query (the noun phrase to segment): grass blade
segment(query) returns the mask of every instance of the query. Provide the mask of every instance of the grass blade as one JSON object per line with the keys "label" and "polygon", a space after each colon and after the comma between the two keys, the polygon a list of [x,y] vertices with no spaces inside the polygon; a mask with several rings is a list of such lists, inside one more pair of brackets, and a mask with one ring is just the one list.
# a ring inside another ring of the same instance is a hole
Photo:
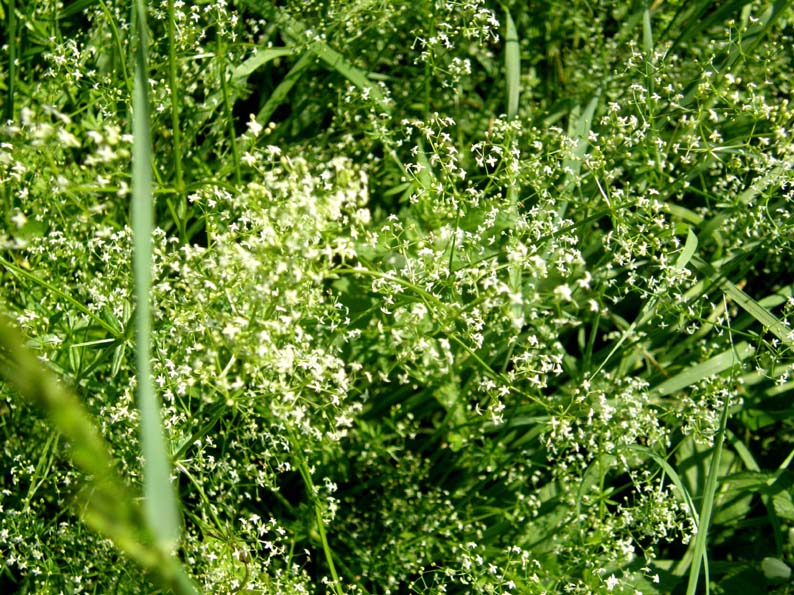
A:
{"label": "grass blade", "polygon": [[[70,454],[76,465],[85,473],[106,486],[110,492],[117,494],[123,491],[107,446],[77,398],[53,376],[25,345],[26,339],[7,322],[4,317],[0,317],[0,373],[28,400],[48,413],[50,419],[71,445]],[[128,499],[120,498],[118,512],[123,514]]]}
{"label": "grass blade", "polygon": [[[713,510],[720,468],[720,462],[727,429],[727,424],[730,405],[730,399],[726,398],[721,411],[719,426],[715,437],[707,480],[703,495],[703,500],[694,544],[693,559],[691,564],[687,591],[687,595],[696,595],[700,570],[702,564],[705,574],[706,593],[709,593],[708,580],[708,560],[707,555],[708,529]],[[732,367],[741,361],[737,353],[733,353]],[[727,328],[730,334],[730,321]]]}
{"label": "grass blade", "polygon": [[271,94],[266,102],[257,115],[256,120],[260,125],[265,126],[269,123],[271,117],[276,110],[286,99],[292,89],[304,72],[313,63],[313,58],[311,52],[305,52]]}
{"label": "grass blade", "polygon": [[81,516],[88,525],[109,539],[132,560],[149,573],[164,587],[179,595],[198,595],[194,585],[177,560],[149,544],[149,536],[144,529],[142,514],[135,494],[119,475],[108,445],[75,394],[58,381],[54,374],[25,346],[26,339],[0,315],[0,374],[29,402],[46,412],[54,428],[62,434],[70,445],[69,454],[76,466],[90,478],[80,496]]}
{"label": "grass blade", "polygon": [[694,255],[698,245],[698,240],[697,236],[690,227],[688,231],[687,239],[684,247],[675,264],[675,268],[681,270],[687,265]]}
{"label": "grass blade", "polygon": [[144,464],[144,511],[147,522],[160,547],[167,551],[174,547],[179,540],[180,526],[176,497],[170,478],[170,467],[161,424],[160,411],[151,376],[150,359],[151,319],[150,304],[153,216],[152,177],[152,148],[149,117],[146,19],[144,0],[136,0],[135,7],[137,38],[133,107],[132,196],[132,220],[134,247],[134,268],[136,303],[136,362],[139,406],[141,415],[141,436]]}
{"label": "grass blade", "polygon": [[513,119],[518,113],[520,90],[520,47],[516,27],[509,11],[505,9],[506,21],[505,53],[506,88],[507,98],[507,115],[508,119]]}
{"label": "grass blade", "polygon": [[306,44],[309,51],[360,89],[363,93],[367,93],[381,109],[388,113],[391,111],[389,106],[379,87],[370,80],[366,72],[354,66],[340,53],[319,39],[309,41],[306,37],[304,32],[306,29],[295,19],[285,14],[282,23],[282,29],[290,37],[302,44]]}
{"label": "grass blade", "polygon": [[654,46],[651,19],[651,14],[650,7],[647,6],[643,11],[642,17],[643,33],[643,49],[646,55],[646,57],[650,59]]}
{"label": "grass blade", "polygon": [[232,79],[238,81],[246,78],[259,68],[268,62],[278,58],[292,55],[294,52],[294,48],[268,48],[264,49],[258,49],[254,55],[232,70]]}
{"label": "grass blade", "polygon": [[[182,162],[182,147],[179,102],[180,94],[178,81],[176,27],[175,0],[168,0],[167,10],[168,12],[167,21],[169,56],[169,74],[168,78],[170,91],[171,102],[172,129],[174,166],[177,190],[180,195],[180,200],[184,201],[184,186]],[[180,228],[180,236],[185,237],[184,220],[178,219],[177,223]]]}
{"label": "grass blade", "polygon": [[45,288],[53,294],[70,304],[82,314],[107,331],[113,337],[119,341],[124,340],[124,334],[120,330],[115,328],[100,316],[86,307],[87,306],[75,298],[69,293],[62,290],[52,283],[45,280],[33,273],[0,256],[0,263],[4,268],[18,276],[26,279]]}
{"label": "grass blade", "polygon": [[[731,298],[735,303],[789,347],[794,349],[794,333],[784,323],[745,292],[727,279],[723,279],[719,284],[727,297]],[[717,277],[716,269],[711,265],[695,257],[692,262],[697,268],[713,278]]]}
{"label": "grass blade", "polygon": [[[776,555],[782,555],[783,549],[783,540],[780,520],[775,512],[773,500],[770,494],[761,491],[759,494],[766,509],[770,525],[772,528],[776,546]],[[745,444],[736,437],[730,430],[726,430],[726,437],[746,468],[761,475],[762,471],[752,454]],[[781,471],[765,483],[770,487],[777,479],[782,471],[786,467],[782,467]]]}
{"label": "grass blade", "polygon": [[706,378],[716,375],[729,369],[738,362],[743,361],[755,353],[754,348],[746,342],[742,342],[729,349],[701,363],[690,367],[656,386],[652,391],[655,396],[667,396],[690,386]]}
{"label": "grass blade", "polygon": [[785,344],[794,350],[794,337],[791,330],[780,320],[745,292],[734,284],[726,280],[723,284],[725,294]]}
{"label": "grass blade", "polygon": [[697,529],[692,563],[690,567],[690,572],[687,590],[687,595],[696,595],[697,587],[700,571],[702,565],[706,574],[706,590],[708,594],[708,562],[707,555],[708,529],[713,509],[717,486],[719,468],[728,416],[729,402],[727,399],[723,406],[720,419],[720,427],[716,437],[711,459],[701,510],[699,515],[700,523]]}
{"label": "grass blade", "polygon": [[627,446],[626,449],[630,450],[649,457],[654,460],[670,479],[677,490],[682,500],[687,507],[688,512],[694,526],[698,527],[700,523],[700,518],[691,496],[677,471],[662,457],[646,446],[636,444]]}
{"label": "grass blade", "polygon": [[[602,90],[599,88],[582,111],[581,106],[577,105],[571,111],[569,117],[568,136],[576,142],[572,156],[563,158],[563,168],[565,172],[564,195],[573,190],[581,180],[580,173],[583,159],[589,147],[588,137],[592,127],[592,121],[599,103]],[[561,200],[559,211],[560,217],[564,217],[568,206],[569,200]]]}
{"label": "grass blade", "polygon": [[9,121],[14,120],[14,103],[17,57],[17,28],[15,8],[15,0],[9,0],[8,5],[8,17],[3,19],[5,22],[5,29],[8,58],[8,68],[7,72],[8,84],[6,95],[6,103],[4,107],[4,120]]}

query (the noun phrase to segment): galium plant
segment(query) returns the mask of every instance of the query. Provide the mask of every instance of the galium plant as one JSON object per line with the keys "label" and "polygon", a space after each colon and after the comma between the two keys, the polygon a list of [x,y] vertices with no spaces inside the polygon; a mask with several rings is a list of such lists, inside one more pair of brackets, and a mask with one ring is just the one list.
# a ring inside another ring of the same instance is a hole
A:
{"label": "galium plant", "polygon": [[[791,26],[794,14],[789,2],[495,3],[478,0],[418,2],[219,2],[199,4],[168,0],[132,17],[129,2],[4,3],[0,160],[0,270],[3,309],[16,328],[1,337],[3,458],[0,529],[3,593],[153,592],[394,594],[489,593],[715,593],[791,591],[793,501],[791,493],[792,255]],[[122,494],[145,494],[173,483],[180,509],[179,543],[160,551],[145,514],[132,513],[127,542],[90,506],[102,479],[81,458],[82,440],[23,397],[36,393],[18,379],[46,375],[100,437]],[[137,393],[148,376],[157,395],[170,479],[152,483]],[[131,199],[140,197],[142,172],[152,171],[154,229],[148,235],[130,216]],[[135,332],[143,303],[152,304],[150,342]],[[151,292],[133,282],[134,267],[151,260]],[[134,356],[150,343],[150,376]],[[151,259],[134,250],[143,234],[151,239]],[[149,100],[132,105],[142,80]]]}

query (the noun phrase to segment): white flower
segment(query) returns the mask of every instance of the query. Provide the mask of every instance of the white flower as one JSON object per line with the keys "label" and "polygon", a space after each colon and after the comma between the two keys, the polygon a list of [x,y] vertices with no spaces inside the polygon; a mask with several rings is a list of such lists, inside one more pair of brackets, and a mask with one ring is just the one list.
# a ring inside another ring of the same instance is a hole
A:
{"label": "white flower", "polygon": [[252,136],[256,137],[260,134],[264,127],[257,121],[255,116],[252,113],[247,124],[248,130]]}
{"label": "white flower", "polygon": [[23,227],[27,222],[27,217],[21,211],[17,211],[15,215],[10,218],[15,225],[18,229]]}
{"label": "white flower", "polygon": [[554,291],[554,295],[559,299],[565,301],[572,301],[572,292],[571,288],[567,284],[563,284],[556,287]]}

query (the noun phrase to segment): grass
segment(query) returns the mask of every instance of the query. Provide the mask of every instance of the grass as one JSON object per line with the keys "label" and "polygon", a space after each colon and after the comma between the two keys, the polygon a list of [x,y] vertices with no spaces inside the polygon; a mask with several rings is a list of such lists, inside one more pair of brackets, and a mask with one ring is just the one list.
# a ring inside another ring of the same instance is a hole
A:
{"label": "grass", "polygon": [[0,427],[4,451],[0,491],[0,591],[11,593],[313,593],[354,594],[529,593],[790,593],[794,550],[792,408],[792,112],[789,105],[793,11],[789,2],[518,3],[475,0],[430,3],[288,2],[280,6],[241,0],[206,5],[82,0],[68,4],[0,2],[3,19],[0,191]]}
{"label": "grass", "polygon": [[[687,590],[687,595],[694,595],[697,591],[699,575],[702,567],[706,580],[706,592],[708,593],[709,568],[707,555],[708,531],[712,516],[720,471],[721,459],[728,419],[730,400],[726,399],[721,409],[718,429],[709,459],[709,468],[702,501],[702,505],[698,518],[698,525],[694,543],[693,558],[690,569]],[[735,354],[733,364],[737,364],[738,358]],[[730,369],[736,369],[732,365]]]}
{"label": "grass", "polygon": [[149,527],[163,551],[168,552],[178,544],[180,537],[180,525],[176,498],[171,484],[169,454],[165,446],[158,398],[154,390],[151,371],[151,310],[150,306],[153,217],[152,184],[152,170],[153,160],[150,127],[148,88],[148,74],[146,6],[143,0],[137,0],[135,7],[135,17],[137,44],[135,56],[135,79],[133,105],[132,194],[131,220],[133,233],[133,259],[136,324],[136,375],[138,399],[141,416],[141,442],[143,459],[144,509]]}

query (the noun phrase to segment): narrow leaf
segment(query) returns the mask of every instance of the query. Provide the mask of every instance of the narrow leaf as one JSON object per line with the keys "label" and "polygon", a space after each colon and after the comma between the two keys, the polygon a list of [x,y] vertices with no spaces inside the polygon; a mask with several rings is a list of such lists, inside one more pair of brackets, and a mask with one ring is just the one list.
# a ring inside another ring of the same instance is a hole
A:
{"label": "narrow leaf", "polygon": [[646,7],[643,12],[643,48],[646,56],[650,57],[654,46],[651,22],[651,18],[650,7]]}
{"label": "narrow leaf", "polygon": [[[785,344],[794,349],[794,331],[788,328],[784,323],[745,292],[727,279],[723,279],[719,284],[726,295]],[[717,274],[716,268],[710,264],[695,257],[693,264],[709,276],[716,278]]]}
{"label": "narrow leaf", "polygon": [[87,524],[111,540],[130,557],[148,571],[157,564],[157,553],[145,546],[142,540],[144,536],[140,529],[141,513],[133,492],[123,481],[118,473],[108,445],[76,395],[56,378],[55,374],[44,365],[26,346],[26,338],[0,314],[0,375],[28,401],[46,413],[53,427],[64,436],[69,445],[69,455],[76,466],[89,478],[81,493],[81,516]]}
{"label": "narrow leaf", "polygon": [[278,107],[285,102],[291,90],[300,78],[305,70],[312,64],[312,54],[306,51],[273,91],[265,104],[260,110],[256,118],[257,122],[263,126],[268,124],[271,117]]}
{"label": "narrow leaf", "polygon": [[516,27],[509,11],[506,10],[505,62],[506,80],[507,106],[507,115],[508,119],[514,118],[518,113],[520,90],[520,73],[521,69],[520,60],[520,47]]}
{"label": "narrow leaf", "polygon": [[746,359],[754,353],[754,348],[746,342],[742,342],[729,349],[701,363],[688,368],[658,385],[652,391],[657,396],[666,396],[686,388],[702,380],[723,372],[731,368],[737,363]]}
{"label": "narrow leaf", "polygon": [[754,318],[779,339],[791,348],[794,348],[794,333],[780,320],[741,289],[729,281],[723,281],[723,288],[727,296]]}
{"label": "narrow leaf", "polygon": [[235,68],[232,72],[232,78],[238,80],[247,78],[256,70],[265,64],[277,58],[291,55],[295,52],[294,48],[269,48],[265,49],[258,49],[254,55]]}
{"label": "narrow leaf", "polygon": [[694,255],[698,245],[698,239],[697,237],[690,227],[688,231],[687,239],[684,248],[676,262],[675,267],[680,270],[685,268]]}
{"label": "narrow leaf", "polygon": [[[563,169],[566,173],[564,187],[566,191],[572,190],[581,179],[580,174],[582,161],[589,147],[588,137],[592,127],[592,121],[600,99],[601,88],[599,88],[582,111],[580,105],[572,109],[569,117],[568,136],[576,142],[572,157],[563,158]],[[564,217],[568,204],[568,200],[560,200],[559,217]]]}
{"label": "narrow leaf", "polygon": [[638,445],[630,445],[625,448],[634,451],[642,455],[648,456],[655,461],[671,480],[676,488],[681,499],[685,505],[695,527],[699,526],[700,521],[698,513],[690,494],[676,470],[662,457],[646,446]]}
{"label": "narrow leaf", "polygon": [[348,80],[374,100],[384,112],[390,112],[390,108],[379,87],[370,80],[366,72],[354,66],[339,52],[335,50],[322,40],[306,38],[305,29],[297,20],[284,14],[282,26],[284,32],[290,37],[306,44],[309,51]]}
{"label": "narrow leaf", "polygon": [[702,565],[705,572],[706,581],[708,581],[708,557],[707,553],[708,535],[708,529],[711,522],[717,488],[721,460],[729,409],[729,402],[727,399],[722,408],[719,429],[714,439],[714,447],[711,454],[711,459],[699,517],[699,522],[695,538],[692,564],[691,564],[687,591],[687,595],[695,595],[700,571]]}
{"label": "narrow leaf", "polygon": [[152,178],[152,147],[149,116],[146,17],[144,0],[137,0],[135,4],[135,19],[137,39],[133,104],[132,197],[132,220],[134,247],[134,268],[136,303],[136,361],[138,398],[141,417],[141,436],[144,464],[144,511],[149,528],[163,550],[170,551],[179,540],[180,526],[176,497],[170,478],[170,467],[162,430],[159,405],[152,381],[150,365],[151,318],[150,305],[153,217]]}

